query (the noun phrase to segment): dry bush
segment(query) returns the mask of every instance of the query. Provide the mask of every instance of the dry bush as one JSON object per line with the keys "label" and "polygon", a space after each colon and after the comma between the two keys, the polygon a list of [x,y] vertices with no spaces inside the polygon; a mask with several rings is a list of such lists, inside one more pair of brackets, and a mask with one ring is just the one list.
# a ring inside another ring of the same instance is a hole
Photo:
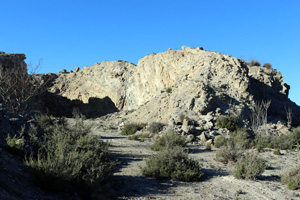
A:
{"label": "dry bush", "polygon": [[144,125],[143,124],[131,123],[130,124],[126,124],[122,130],[121,133],[121,135],[132,135],[136,133],[138,131],[143,129],[144,127]]}
{"label": "dry bush", "polygon": [[36,179],[39,185],[48,190],[57,191],[62,191],[66,189],[73,189],[78,190],[87,189],[91,189],[102,183],[106,179],[111,176],[116,163],[110,159],[110,154],[108,148],[109,144],[101,140],[100,136],[90,135],[90,127],[85,126],[82,120],[78,120],[74,126],[70,127],[65,124],[54,123],[52,126],[50,123],[51,128],[46,128],[46,130],[43,137],[35,137],[35,140],[40,140],[37,142],[39,146],[37,155],[32,154],[26,157],[25,162],[26,164],[35,170]]}
{"label": "dry bush", "polygon": [[282,183],[286,184],[288,188],[292,190],[296,190],[300,189],[300,166],[297,167],[292,169],[291,169],[283,173],[282,177],[281,178]]}
{"label": "dry bush", "polygon": [[272,69],[272,67],[271,63],[265,63],[263,66],[263,67],[268,69]]}
{"label": "dry bush", "polygon": [[204,174],[201,170],[200,164],[196,161],[189,158],[187,154],[182,147],[178,146],[174,146],[169,148],[166,148],[161,151],[147,159],[145,167],[141,169],[143,175],[152,177],[158,179],[171,179],[179,181],[184,181],[188,182],[193,181],[199,181]]}
{"label": "dry bush", "polygon": [[[266,127],[267,124],[268,110],[271,104],[271,100],[267,100],[263,101],[263,100],[260,102],[256,102],[253,107],[251,117],[251,123],[252,129],[256,135],[267,134],[266,132],[262,132],[258,130],[262,127]],[[265,130],[267,129],[262,129]]]}
{"label": "dry bush", "polygon": [[29,103],[30,99],[35,96],[39,94],[43,91],[46,82],[40,81],[35,80],[33,76],[37,71],[40,66],[40,62],[37,67],[33,69],[31,69],[29,75],[27,71],[27,67],[21,68],[23,67],[16,67],[9,69],[4,70],[1,74],[0,79],[0,98],[4,103],[8,111],[12,113],[25,115],[32,110],[31,109]]}
{"label": "dry bush", "polygon": [[250,179],[252,180],[261,175],[264,171],[266,167],[265,161],[262,159],[260,157],[259,159],[257,154],[252,152],[247,152],[247,153],[243,155],[238,159],[236,163],[235,168],[233,171],[233,176],[238,179]]}
{"label": "dry bush", "polygon": [[236,145],[233,141],[234,140],[228,140],[226,143],[226,145],[221,147],[220,151],[217,152],[216,156],[216,160],[224,163],[233,162],[233,163],[237,161],[240,156],[241,158],[241,154],[242,156],[244,150],[240,147]]}
{"label": "dry bush", "polygon": [[175,146],[179,146],[184,147],[186,143],[186,139],[185,137],[178,134],[177,132],[173,131],[169,131],[165,133],[161,136],[158,136],[155,141],[153,145],[151,146],[151,150],[155,151],[159,151],[165,148],[170,148]]}

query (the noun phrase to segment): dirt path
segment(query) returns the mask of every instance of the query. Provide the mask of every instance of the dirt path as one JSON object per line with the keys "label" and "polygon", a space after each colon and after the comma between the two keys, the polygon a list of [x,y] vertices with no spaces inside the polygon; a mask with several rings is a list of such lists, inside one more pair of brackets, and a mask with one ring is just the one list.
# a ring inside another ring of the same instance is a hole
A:
{"label": "dirt path", "polygon": [[273,155],[271,151],[260,153],[261,157],[267,160],[269,166],[262,176],[257,181],[239,180],[235,179],[231,173],[233,166],[230,164],[223,164],[214,160],[215,155],[218,150],[213,148],[212,151],[206,151],[203,146],[195,145],[189,145],[189,155],[193,158],[203,163],[203,169],[206,175],[203,181],[190,183],[178,182],[170,180],[159,181],[154,179],[142,176],[140,169],[144,164],[145,159],[156,152],[150,150],[152,140],[145,140],[144,142],[129,140],[125,137],[120,135],[120,131],[116,130],[103,130],[103,123],[93,121],[99,125],[94,126],[94,133],[100,135],[105,140],[110,142],[113,155],[120,163],[118,169],[113,178],[115,191],[119,199],[204,199],[256,199],[260,200],[264,199],[268,200],[300,199],[300,191],[292,191],[287,189],[285,185],[281,184],[280,177],[283,171],[291,167],[294,167],[300,164],[300,152],[293,152],[285,153],[281,156]]}

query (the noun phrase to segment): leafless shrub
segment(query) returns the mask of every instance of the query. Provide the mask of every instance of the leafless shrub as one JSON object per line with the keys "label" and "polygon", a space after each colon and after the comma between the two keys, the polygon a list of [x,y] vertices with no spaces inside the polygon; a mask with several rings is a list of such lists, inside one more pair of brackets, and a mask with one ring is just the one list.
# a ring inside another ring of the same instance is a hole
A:
{"label": "leafless shrub", "polygon": [[290,130],[292,126],[292,109],[289,107],[285,106],[286,115],[287,119],[287,125]]}
{"label": "leafless shrub", "polygon": [[0,98],[6,106],[8,111],[17,114],[26,114],[30,111],[29,100],[33,97],[41,92],[45,82],[36,80],[33,75],[37,72],[41,65],[41,60],[35,68],[30,68],[29,71],[27,67],[20,67],[8,68],[2,71],[0,79]]}
{"label": "leafless shrub", "polygon": [[268,109],[269,108],[271,104],[271,100],[263,100],[260,102],[256,102],[252,110],[251,121],[252,125],[252,129],[255,133],[259,128],[259,127],[267,125]]}

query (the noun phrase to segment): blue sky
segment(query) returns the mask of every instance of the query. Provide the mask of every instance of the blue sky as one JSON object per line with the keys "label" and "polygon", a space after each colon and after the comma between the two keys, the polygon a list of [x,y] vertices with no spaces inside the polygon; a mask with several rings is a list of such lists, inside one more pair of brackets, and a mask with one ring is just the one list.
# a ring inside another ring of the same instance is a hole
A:
{"label": "blue sky", "polygon": [[163,0],[112,0],[108,1],[94,0],[0,0],[0,51],[11,53],[24,53],[28,56],[26,61],[34,66],[38,63],[39,59],[43,59],[42,66],[40,73],[52,72],[56,73],[63,69],[70,70],[77,66],[82,67],[92,65],[96,62],[122,60],[137,63],[140,58],[150,53],[157,53],[165,51],[169,48],[180,49],[182,45],[193,47],[201,46],[205,49],[228,54],[245,60],[256,59],[262,63],[268,62],[272,63],[273,67],[282,73],[286,82],[291,85],[290,98],[300,106],[300,99],[300,0],[197,0],[193,1]]}

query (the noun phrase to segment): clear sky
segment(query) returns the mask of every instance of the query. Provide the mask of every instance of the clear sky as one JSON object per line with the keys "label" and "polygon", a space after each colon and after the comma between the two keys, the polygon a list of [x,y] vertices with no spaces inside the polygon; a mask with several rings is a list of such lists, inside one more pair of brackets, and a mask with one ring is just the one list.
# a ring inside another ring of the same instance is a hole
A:
{"label": "clear sky", "polygon": [[137,63],[140,58],[150,53],[157,53],[165,51],[169,48],[180,49],[182,45],[193,47],[201,46],[205,49],[228,54],[245,60],[256,59],[262,63],[268,62],[272,63],[273,67],[282,73],[286,82],[291,85],[290,98],[300,106],[300,0],[183,0],[150,0],[21,0],[0,0],[0,50],[9,53],[24,53],[28,56],[26,62],[36,66],[39,60],[43,58],[41,73],[51,72],[56,73],[63,69],[70,70],[77,66],[82,67],[92,65],[96,62],[122,60]]}

